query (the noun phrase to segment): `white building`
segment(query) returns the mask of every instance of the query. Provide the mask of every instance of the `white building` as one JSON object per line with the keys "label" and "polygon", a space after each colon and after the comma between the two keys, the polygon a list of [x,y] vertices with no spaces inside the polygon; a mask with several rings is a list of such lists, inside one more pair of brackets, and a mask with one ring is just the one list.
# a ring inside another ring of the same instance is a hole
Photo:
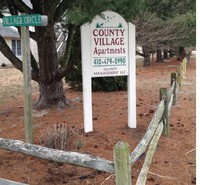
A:
{"label": "white building", "polygon": [[[18,32],[16,28],[12,27],[4,27],[1,22],[0,25],[0,34],[5,40],[8,45],[16,56],[21,60],[22,58],[22,54],[21,39]],[[34,40],[30,39],[30,48],[32,53],[38,62],[38,55],[37,44]],[[10,61],[0,52],[0,67],[2,64],[11,65],[11,61]]]}

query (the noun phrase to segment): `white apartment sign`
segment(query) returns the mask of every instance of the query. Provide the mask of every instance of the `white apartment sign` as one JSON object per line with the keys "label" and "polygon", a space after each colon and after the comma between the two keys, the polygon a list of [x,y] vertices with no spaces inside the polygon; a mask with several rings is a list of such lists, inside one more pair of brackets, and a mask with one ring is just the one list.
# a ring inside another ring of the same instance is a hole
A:
{"label": "white apartment sign", "polygon": [[92,116],[92,99],[91,78],[94,77],[122,76],[128,76],[128,126],[131,128],[136,128],[136,93],[135,70],[135,27],[132,23],[127,23],[122,16],[115,12],[109,11],[105,11],[95,17],[94,18],[91,23],[87,23],[81,26],[81,37],[82,59],[83,98],[84,108],[84,128],[85,132],[93,131]]}
{"label": "white apartment sign", "polygon": [[95,17],[93,21],[90,26],[91,28],[91,34],[90,32],[91,37],[92,65],[92,77],[109,76],[121,76],[128,75],[128,25],[126,21],[122,17],[115,13],[111,12],[106,12],[100,16]]}

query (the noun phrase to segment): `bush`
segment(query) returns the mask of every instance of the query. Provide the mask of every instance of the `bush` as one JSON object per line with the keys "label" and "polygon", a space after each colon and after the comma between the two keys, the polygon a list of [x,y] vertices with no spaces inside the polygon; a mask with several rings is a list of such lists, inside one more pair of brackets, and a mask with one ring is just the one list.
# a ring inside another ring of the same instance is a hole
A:
{"label": "bush", "polygon": [[54,124],[54,125],[53,129],[48,128],[46,132],[47,133],[42,133],[41,141],[44,146],[50,148],[62,150],[72,150],[80,148],[80,142],[81,144],[80,137],[80,131],[77,127],[73,126],[67,126],[67,124],[63,123],[59,124]]}
{"label": "bush", "polygon": [[127,88],[127,77],[125,76],[118,76],[114,77],[107,77],[93,78],[92,81],[92,88],[94,91],[97,90],[101,90],[109,92],[111,91],[126,90]]}

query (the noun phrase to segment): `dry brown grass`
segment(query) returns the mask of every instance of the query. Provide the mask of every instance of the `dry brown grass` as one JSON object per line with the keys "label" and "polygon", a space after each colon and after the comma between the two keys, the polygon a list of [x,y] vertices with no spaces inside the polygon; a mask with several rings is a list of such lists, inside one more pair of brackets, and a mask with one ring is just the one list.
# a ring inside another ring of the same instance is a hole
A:
{"label": "dry brown grass", "polygon": [[[23,95],[23,74],[18,70],[12,67],[8,67],[4,68],[0,68],[0,104],[6,103],[8,101],[17,99],[17,96],[22,95]],[[34,92],[38,91],[38,87],[37,83],[32,81],[32,92]]]}

